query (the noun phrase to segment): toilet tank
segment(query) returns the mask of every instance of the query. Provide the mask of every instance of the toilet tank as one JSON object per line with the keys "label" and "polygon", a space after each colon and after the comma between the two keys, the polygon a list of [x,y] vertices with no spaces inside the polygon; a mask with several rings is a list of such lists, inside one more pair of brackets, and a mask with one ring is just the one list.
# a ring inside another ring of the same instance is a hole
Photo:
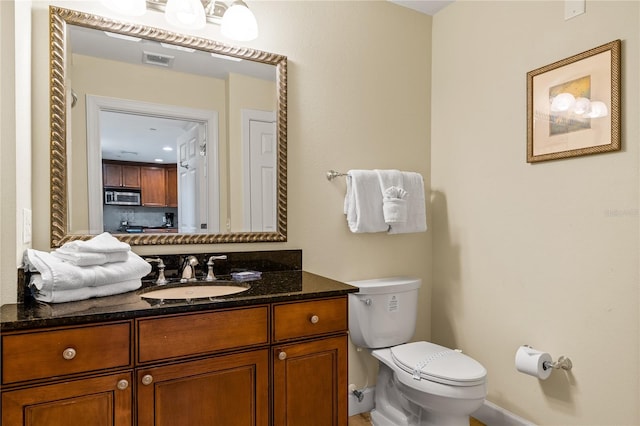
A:
{"label": "toilet tank", "polygon": [[349,294],[349,329],[352,342],[358,347],[371,348],[389,347],[408,342],[414,334],[417,316],[418,290],[421,285],[421,279],[408,277],[391,277],[356,281],[347,283],[359,288],[359,292]]}

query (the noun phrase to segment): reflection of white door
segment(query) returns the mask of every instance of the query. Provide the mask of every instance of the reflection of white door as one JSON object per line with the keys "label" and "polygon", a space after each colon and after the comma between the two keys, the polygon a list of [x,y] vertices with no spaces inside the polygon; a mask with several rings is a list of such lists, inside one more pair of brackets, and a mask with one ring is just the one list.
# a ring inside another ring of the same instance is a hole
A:
{"label": "reflection of white door", "polygon": [[206,222],[205,229],[201,231],[200,196],[200,173],[201,169],[198,156],[199,138],[200,133],[196,127],[189,132],[186,137],[178,140],[178,220],[180,233],[189,233],[206,232]]}
{"label": "reflection of white door", "polygon": [[246,224],[251,232],[275,232],[277,228],[277,157],[277,143],[275,117],[265,117],[261,119],[255,116],[248,120],[248,150],[245,154],[249,160],[249,176],[245,178],[248,183],[248,205],[245,205],[245,216]]}

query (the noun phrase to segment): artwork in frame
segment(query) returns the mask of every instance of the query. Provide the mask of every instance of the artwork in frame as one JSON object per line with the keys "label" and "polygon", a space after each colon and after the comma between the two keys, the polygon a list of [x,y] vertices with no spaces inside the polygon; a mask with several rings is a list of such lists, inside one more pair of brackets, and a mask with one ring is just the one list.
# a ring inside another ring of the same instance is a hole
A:
{"label": "artwork in frame", "polygon": [[620,63],[621,49],[621,40],[616,40],[606,44],[537,69],[527,73],[527,159],[528,163],[620,150],[621,146],[621,119],[620,115],[621,71]]}

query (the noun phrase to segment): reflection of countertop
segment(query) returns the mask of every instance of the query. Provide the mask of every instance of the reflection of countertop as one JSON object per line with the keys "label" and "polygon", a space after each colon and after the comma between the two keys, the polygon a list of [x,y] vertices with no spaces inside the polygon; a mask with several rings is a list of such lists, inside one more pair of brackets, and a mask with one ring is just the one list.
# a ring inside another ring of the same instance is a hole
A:
{"label": "reflection of countertop", "polygon": [[[321,297],[342,296],[359,290],[355,287],[324,277],[307,272],[296,271],[263,272],[261,280],[244,282],[252,287],[248,290],[237,294],[217,298],[212,301],[208,299],[196,300],[190,303],[174,301],[162,304],[158,301],[142,299],[139,295],[148,288],[118,295],[67,303],[49,304],[38,302],[30,302],[26,304],[8,304],[0,307],[0,330],[5,331],[79,324],[100,321],[137,318],[147,316],[199,311],[220,308],[237,307],[276,302],[302,300]],[[221,276],[220,279],[229,278]]]}

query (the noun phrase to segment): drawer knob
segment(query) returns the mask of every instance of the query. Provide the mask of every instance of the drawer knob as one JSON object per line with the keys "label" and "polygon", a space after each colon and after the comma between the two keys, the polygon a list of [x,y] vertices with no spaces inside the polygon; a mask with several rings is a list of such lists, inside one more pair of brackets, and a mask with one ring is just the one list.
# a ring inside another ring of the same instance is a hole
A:
{"label": "drawer knob", "polygon": [[314,315],[310,317],[310,322],[313,324],[315,324],[319,322],[319,317],[316,315]]}
{"label": "drawer knob", "polygon": [[77,353],[75,349],[73,348],[67,348],[63,351],[62,355],[65,360],[70,360],[74,359]]}
{"label": "drawer knob", "polygon": [[282,351],[278,354],[279,361],[280,360],[284,360],[288,357],[287,356],[286,352]]}
{"label": "drawer knob", "polygon": [[142,377],[142,381],[143,385],[149,385],[153,382],[153,378],[151,375],[147,374]]}
{"label": "drawer knob", "polygon": [[129,384],[127,380],[123,379],[121,380],[119,380],[117,384],[117,388],[120,390],[124,390],[128,388],[129,386]]}

